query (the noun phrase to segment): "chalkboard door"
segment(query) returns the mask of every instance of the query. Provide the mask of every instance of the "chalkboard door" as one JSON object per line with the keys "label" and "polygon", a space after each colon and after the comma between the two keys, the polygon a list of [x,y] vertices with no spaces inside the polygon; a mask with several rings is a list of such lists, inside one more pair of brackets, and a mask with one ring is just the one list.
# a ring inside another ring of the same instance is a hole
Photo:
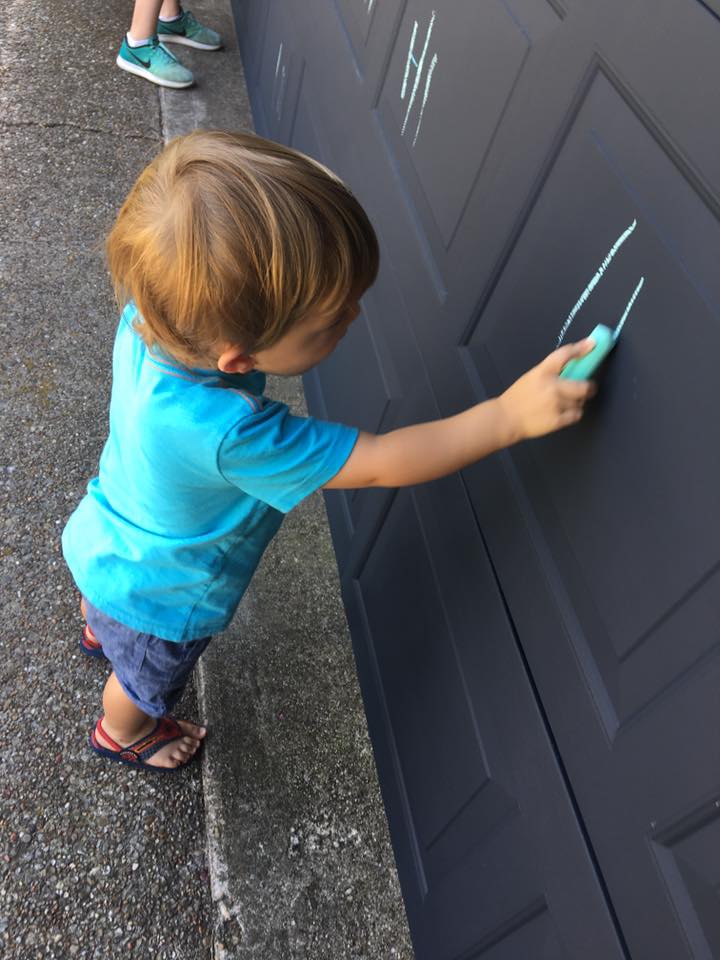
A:
{"label": "chalkboard door", "polygon": [[364,203],[380,235],[383,265],[358,321],[338,352],[306,380],[312,411],[375,431],[454,412],[499,391],[553,348],[560,336],[579,339],[597,323],[623,324],[622,337],[601,378],[601,392],[582,426],[490,458],[457,476],[410,490],[332,494],[328,504],[361,682],[416,952],[419,958],[557,958],[663,960],[720,957],[718,890],[720,879],[720,658],[720,467],[713,359],[720,354],[720,136],[715,93],[720,87],[720,3],[689,0],[320,0],[235,3],[236,17],[258,131],[313,154],[338,171]]}

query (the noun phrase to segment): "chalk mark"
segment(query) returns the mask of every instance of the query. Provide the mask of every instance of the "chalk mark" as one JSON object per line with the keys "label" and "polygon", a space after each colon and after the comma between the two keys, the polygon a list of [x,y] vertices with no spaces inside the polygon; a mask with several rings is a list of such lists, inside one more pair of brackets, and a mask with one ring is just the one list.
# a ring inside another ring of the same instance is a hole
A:
{"label": "chalk mark", "polygon": [[[420,59],[417,65],[415,78],[403,124],[401,130],[401,136],[404,135],[410,113],[414,103],[422,72],[437,12],[433,10]],[[401,99],[404,99],[407,86],[407,81],[410,65],[410,58],[413,57],[413,50],[418,24],[415,20],[410,46],[401,93]],[[417,131],[414,139],[417,140]]]}
{"label": "chalk mark", "polygon": [[644,284],[644,277],[641,277],[639,282],[632,295],[628,303],[620,321],[614,332],[614,340],[617,341],[638,295]]}
{"label": "chalk mark", "polygon": [[416,143],[418,136],[426,103],[428,98],[430,84],[434,70],[437,64],[438,60],[437,54],[435,54],[431,62],[426,80],[425,89],[417,125],[412,145],[414,147]]}
{"label": "chalk mark", "polygon": [[611,248],[608,254],[570,312],[561,329],[557,342],[557,346],[560,346],[567,332],[574,320],[577,314],[589,297],[593,290],[604,274],[607,268],[619,249],[633,232],[638,224],[636,218],[632,223],[621,235]]}
{"label": "chalk mark", "polygon": [[413,53],[413,50],[418,28],[418,22],[415,20],[410,42],[410,47],[402,84],[401,93],[401,99],[404,100],[406,91],[410,67],[411,62],[417,67]]}

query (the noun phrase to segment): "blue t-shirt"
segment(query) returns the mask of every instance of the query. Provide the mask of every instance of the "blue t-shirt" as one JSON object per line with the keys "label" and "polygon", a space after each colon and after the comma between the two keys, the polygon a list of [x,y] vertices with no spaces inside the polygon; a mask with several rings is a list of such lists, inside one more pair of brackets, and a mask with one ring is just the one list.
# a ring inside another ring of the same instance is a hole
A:
{"label": "blue t-shirt", "polygon": [[284,514],[334,476],[345,463],[357,439],[357,429],[290,414],[286,405],[264,398],[264,374],[227,375],[217,371],[187,369],[149,351],[132,326],[136,308],[128,304],[122,315],[115,340],[109,435],[100,459],[99,474],[88,483],[87,493],[70,518],[62,534],[63,553],[79,590],[94,606],[129,627],[173,641],[188,641],[216,633],[227,626],[269,541],[279,529]]}

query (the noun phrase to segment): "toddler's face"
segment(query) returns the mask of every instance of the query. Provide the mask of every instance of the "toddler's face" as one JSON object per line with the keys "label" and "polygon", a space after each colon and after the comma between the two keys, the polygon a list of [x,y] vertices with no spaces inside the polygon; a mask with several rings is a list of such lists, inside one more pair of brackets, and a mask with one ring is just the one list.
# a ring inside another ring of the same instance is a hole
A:
{"label": "toddler's face", "polygon": [[305,373],[332,353],[360,312],[359,304],[355,301],[349,304],[341,311],[332,315],[319,313],[311,314],[297,324],[273,346],[257,352],[253,355],[255,369],[265,373],[280,375],[294,375]]}

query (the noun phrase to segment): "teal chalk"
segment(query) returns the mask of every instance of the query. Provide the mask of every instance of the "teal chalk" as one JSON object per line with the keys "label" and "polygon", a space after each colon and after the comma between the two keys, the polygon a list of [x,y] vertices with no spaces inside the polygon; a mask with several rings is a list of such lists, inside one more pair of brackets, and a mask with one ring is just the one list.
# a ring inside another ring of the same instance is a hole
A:
{"label": "teal chalk", "polygon": [[564,367],[560,374],[561,378],[576,380],[585,380],[590,379],[615,345],[617,338],[614,332],[605,325],[600,324],[595,327],[589,336],[595,343],[594,348],[585,356],[570,360]]}

